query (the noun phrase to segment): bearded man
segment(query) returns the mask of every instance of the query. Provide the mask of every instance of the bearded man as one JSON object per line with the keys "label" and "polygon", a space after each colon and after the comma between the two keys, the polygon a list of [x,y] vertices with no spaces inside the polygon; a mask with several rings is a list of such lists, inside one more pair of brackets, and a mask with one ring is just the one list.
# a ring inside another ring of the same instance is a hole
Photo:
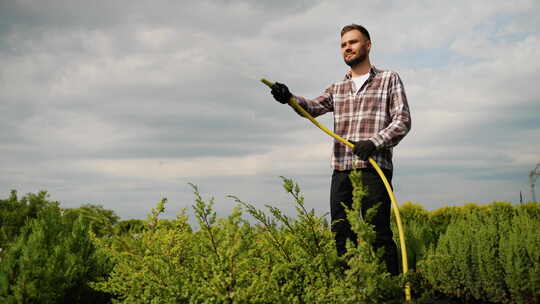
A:
{"label": "bearded man", "polygon": [[[346,64],[350,67],[343,80],[332,84],[318,98],[310,99],[300,96],[294,96],[301,107],[314,117],[330,112],[334,114],[334,132],[354,144],[354,150],[335,140],[331,162],[333,169],[330,191],[330,204],[332,228],[335,238],[337,254],[342,257],[346,250],[346,240],[350,239],[356,245],[358,239],[347,220],[344,206],[352,207],[352,185],[348,174],[354,169],[362,171],[362,182],[368,193],[361,202],[361,211],[364,219],[368,209],[377,205],[376,214],[370,221],[376,231],[376,238],[373,245],[375,249],[384,248],[383,258],[390,273],[397,276],[399,270],[396,245],[393,240],[390,224],[391,201],[384,185],[374,168],[367,161],[371,156],[381,168],[390,183],[393,175],[392,150],[411,129],[411,119],[407,99],[402,81],[396,72],[387,70],[379,70],[371,64],[369,56],[372,44],[369,32],[362,25],[352,24],[344,27],[341,31],[341,54]],[[293,96],[286,85],[276,82],[272,88],[272,96],[283,105]]]}

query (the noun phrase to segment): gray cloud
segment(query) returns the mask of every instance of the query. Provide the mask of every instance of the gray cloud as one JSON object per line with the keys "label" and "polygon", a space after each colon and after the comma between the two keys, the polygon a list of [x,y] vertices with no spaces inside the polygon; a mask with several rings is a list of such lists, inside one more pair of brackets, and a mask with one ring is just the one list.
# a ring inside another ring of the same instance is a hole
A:
{"label": "gray cloud", "polygon": [[[138,2],[2,1],[0,5],[0,110],[4,115],[0,123],[0,193],[15,189],[24,193],[46,189],[67,207],[89,202],[102,203],[125,217],[143,217],[162,195],[170,198],[171,211],[190,205],[193,197],[187,182],[193,182],[222,202],[215,207],[224,214],[233,207],[224,195],[234,194],[260,205],[274,200],[289,213],[293,211],[280,187],[279,174],[296,178],[305,191],[306,201],[320,213],[327,211],[331,139],[287,108],[274,102],[259,77],[287,83],[294,93],[313,98],[331,83],[342,78],[347,69],[338,54],[339,29],[352,21],[367,25],[374,39],[373,64],[398,71],[404,80],[413,113],[413,131],[396,149],[395,189],[399,201],[419,201],[429,208],[469,201],[516,200],[519,190],[524,190],[526,175],[538,160],[540,132],[537,121],[539,92],[538,58],[540,42],[536,18],[531,18],[538,5],[535,1],[474,3],[465,1],[449,4],[370,2],[276,1],[270,2],[224,1]],[[332,118],[328,115],[320,120],[331,128]]]}

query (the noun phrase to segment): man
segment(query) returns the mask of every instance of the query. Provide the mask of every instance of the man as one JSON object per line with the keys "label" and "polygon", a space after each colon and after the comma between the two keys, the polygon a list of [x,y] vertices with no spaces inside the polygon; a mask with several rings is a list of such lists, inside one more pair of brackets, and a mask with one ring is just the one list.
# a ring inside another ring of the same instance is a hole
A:
{"label": "man", "polygon": [[[372,44],[369,33],[363,26],[352,24],[344,27],[341,32],[341,54],[345,62],[350,68],[343,81],[337,82],[328,87],[320,97],[309,99],[299,96],[294,96],[300,105],[314,117],[330,112],[334,112],[334,132],[354,144],[354,150],[334,140],[332,163],[334,170],[332,175],[330,201],[332,231],[335,235],[337,253],[341,257],[346,251],[346,240],[351,239],[356,245],[356,236],[347,220],[342,203],[350,207],[352,203],[352,186],[348,176],[352,169],[362,170],[362,180],[369,194],[361,201],[361,211],[364,218],[367,210],[381,202],[375,216],[371,221],[375,228],[376,239],[373,245],[375,249],[384,248],[383,258],[390,273],[394,275],[399,273],[396,245],[393,241],[390,225],[391,202],[383,182],[367,159],[372,156],[391,183],[393,173],[392,150],[409,131],[411,127],[411,122],[408,104],[403,84],[398,74],[392,71],[380,70],[371,65],[369,56]],[[272,89],[272,94],[277,101],[284,104],[293,96],[285,84],[275,83]]]}

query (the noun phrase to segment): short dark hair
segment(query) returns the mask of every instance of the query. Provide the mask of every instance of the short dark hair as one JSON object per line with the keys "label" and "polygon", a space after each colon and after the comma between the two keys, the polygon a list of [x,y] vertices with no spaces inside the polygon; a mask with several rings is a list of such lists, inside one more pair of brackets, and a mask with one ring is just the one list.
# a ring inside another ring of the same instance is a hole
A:
{"label": "short dark hair", "polygon": [[370,35],[366,28],[360,25],[356,24],[351,24],[343,27],[341,31],[341,37],[347,32],[353,30],[357,30],[361,32],[367,40],[371,40],[370,37]]}

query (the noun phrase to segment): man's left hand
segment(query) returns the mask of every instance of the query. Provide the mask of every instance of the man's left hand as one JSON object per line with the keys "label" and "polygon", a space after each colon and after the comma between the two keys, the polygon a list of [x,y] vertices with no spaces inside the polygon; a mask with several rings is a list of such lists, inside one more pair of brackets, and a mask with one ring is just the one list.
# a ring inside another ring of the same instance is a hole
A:
{"label": "man's left hand", "polygon": [[352,153],[356,155],[363,161],[365,161],[375,152],[376,148],[375,144],[372,141],[368,140],[365,140],[361,141],[356,141],[358,142],[351,141],[351,143],[355,145],[354,146]]}

